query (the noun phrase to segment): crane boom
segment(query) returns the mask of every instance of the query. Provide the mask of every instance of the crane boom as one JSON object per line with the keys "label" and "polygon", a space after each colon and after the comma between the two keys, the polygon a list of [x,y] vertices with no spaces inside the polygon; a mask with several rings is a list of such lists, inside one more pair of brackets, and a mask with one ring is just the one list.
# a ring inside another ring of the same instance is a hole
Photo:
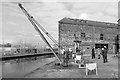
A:
{"label": "crane boom", "polygon": [[57,44],[58,48],[62,48],[64,47],[60,46],[56,40],[43,28],[33,17],[34,16],[32,16],[24,9],[20,3],[20,8],[23,8],[24,11],[24,12],[28,14],[27,16],[32,18],[32,21],[37,24],[38,27],[51,39],[55,44],[56,46]]}
{"label": "crane boom", "polygon": [[52,41],[58,46],[59,46],[57,41],[44,29],[33,17],[33,21],[37,24],[40,29],[41,27],[41,29]]}
{"label": "crane boom", "polygon": [[[19,5],[20,8],[21,8],[22,11],[23,11],[23,13],[26,15],[29,21],[31,22],[31,24],[33,25],[36,31],[37,31],[45,43],[49,46],[50,49],[50,48],[54,55],[55,55],[55,57],[57,57],[57,59],[61,62],[60,58],[56,55],[55,51],[53,49],[40,30],[38,27],[38,26],[41,26],[42,27],[40,24],[38,25],[38,22],[33,18],[33,16],[32,16],[26,11],[25,8],[22,7],[22,4],[19,3],[18,5]],[[42,29],[43,30],[47,32],[44,28]],[[36,21],[34,22],[34,21]],[[36,22],[37,22],[37,23]],[[36,25],[37,24],[37,25]]]}

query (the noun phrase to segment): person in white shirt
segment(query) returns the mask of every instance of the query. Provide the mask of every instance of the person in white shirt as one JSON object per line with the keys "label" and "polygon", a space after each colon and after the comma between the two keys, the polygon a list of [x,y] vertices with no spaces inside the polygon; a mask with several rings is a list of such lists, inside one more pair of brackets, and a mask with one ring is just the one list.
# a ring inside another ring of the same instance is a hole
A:
{"label": "person in white shirt", "polygon": [[61,50],[61,54],[64,54],[65,50],[64,48]]}

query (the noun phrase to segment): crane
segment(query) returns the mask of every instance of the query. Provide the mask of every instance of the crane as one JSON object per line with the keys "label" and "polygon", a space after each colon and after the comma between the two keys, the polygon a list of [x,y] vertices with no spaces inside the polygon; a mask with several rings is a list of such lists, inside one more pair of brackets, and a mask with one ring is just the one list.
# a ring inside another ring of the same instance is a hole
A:
{"label": "crane", "polygon": [[[31,23],[33,25],[36,31],[38,32],[42,39],[43,39],[44,42],[49,46],[50,49],[53,53],[55,56],[61,62],[62,62],[61,59],[58,56],[53,49],[42,33],[41,30],[59,47],[59,45],[57,44],[57,41],[35,20],[32,15],[32,16],[25,10],[25,8],[22,6],[22,4],[18,3],[18,5],[26,16],[27,16],[28,19]],[[40,29],[42,29],[40,30]]]}

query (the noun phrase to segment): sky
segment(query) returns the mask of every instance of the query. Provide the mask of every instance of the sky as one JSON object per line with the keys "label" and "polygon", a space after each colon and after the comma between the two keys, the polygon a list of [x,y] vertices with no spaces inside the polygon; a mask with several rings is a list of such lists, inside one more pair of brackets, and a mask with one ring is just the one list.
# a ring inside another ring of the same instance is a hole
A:
{"label": "sky", "polygon": [[[35,30],[24,14],[18,6],[17,3],[21,3],[26,10],[46,29],[57,41],[58,39],[58,21],[65,17],[73,18],[90,20],[106,22],[117,23],[118,17],[118,0],[88,0],[66,0],[2,0],[2,2],[0,4],[1,5],[0,10],[2,10],[0,14],[3,17],[0,17],[0,25],[1,23],[0,30],[0,43],[8,43],[6,42],[15,43],[28,43],[45,45],[44,41],[41,38]],[[50,40],[50,39],[47,38],[50,43],[52,43]]]}

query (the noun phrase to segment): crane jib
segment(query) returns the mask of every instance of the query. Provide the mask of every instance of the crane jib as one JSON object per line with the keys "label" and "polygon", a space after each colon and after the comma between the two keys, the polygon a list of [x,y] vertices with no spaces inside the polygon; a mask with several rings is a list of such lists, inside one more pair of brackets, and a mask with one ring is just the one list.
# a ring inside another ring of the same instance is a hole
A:
{"label": "crane jib", "polygon": [[[34,19],[33,18],[22,6],[23,5],[19,3],[18,6],[19,4],[19,6],[25,14],[26,15],[28,19],[34,27],[36,31],[37,31],[45,43],[48,45],[55,56],[56,58],[57,56],[57,59],[61,62],[60,58],[58,57],[53,49],[49,43],[44,36],[39,29],[36,24],[40,25],[41,24],[37,24],[39,23]],[[33,22],[36,21],[38,23]],[[48,31],[47,34],[49,34]],[[45,30],[44,27],[43,29]]]}
{"label": "crane jib", "polygon": [[34,16],[32,16],[23,8],[21,4],[19,4],[20,7],[26,15],[27,16],[31,18],[32,18],[33,22],[37,24],[40,29],[52,40],[55,44],[56,46],[57,44],[58,48],[62,48],[62,46],[58,45],[58,43],[46,30],[32,17]]}

